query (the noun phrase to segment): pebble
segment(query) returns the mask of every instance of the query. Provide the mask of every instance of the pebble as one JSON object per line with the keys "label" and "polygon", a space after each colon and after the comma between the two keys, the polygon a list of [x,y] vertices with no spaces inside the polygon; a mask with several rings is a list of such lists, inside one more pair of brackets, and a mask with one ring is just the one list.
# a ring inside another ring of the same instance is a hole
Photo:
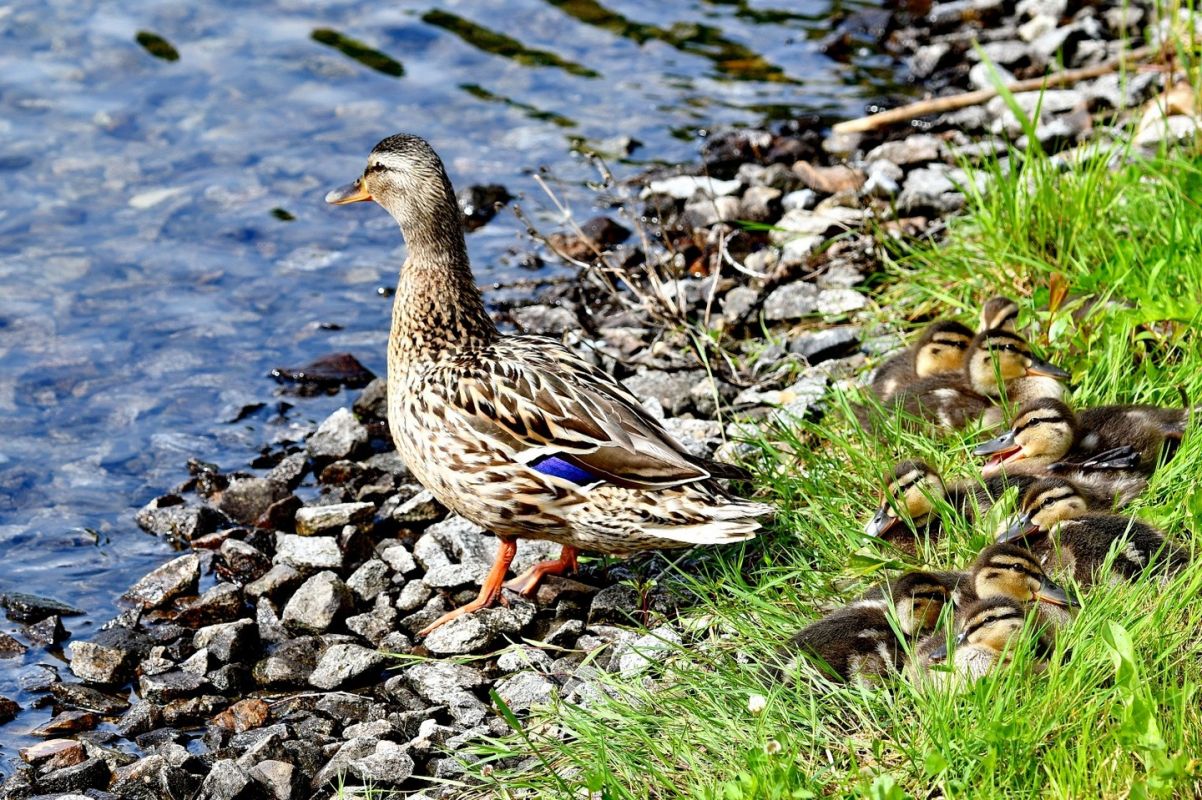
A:
{"label": "pebble", "polygon": [[287,488],[268,479],[256,477],[233,477],[226,488],[221,492],[216,502],[217,508],[228,517],[242,524],[252,525],[263,516],[273,504],[289,495]]}
{"label": "pebble", "polygon": [[389,586],[389,565],[379,558],[372,558],[362,564],[346,581],[347,587],[360,599],[366,601],[372,601]]}
{"label": "pebble", "polygon": [[249,775],[237,762],[231,759],[220,759],[213,763],[202,784],[197,800],[238,800],[243,797],[251,782]]}
{"label": "pebble", "polygon": [[276,535],[276,553],[273,560],[278,565],[282,564],[303,571],[342,568],[343,557],[337,543],[330,537],[312,537],[280,533]]}
{"label": "pebble", "polygon": [[796,320],[816,312],[819,290],[811,284],[804,282],[793,282],[777,287],[765,299],[762,306],[762,316],[769,321]]}
{"label": "pebble", "polygon": [[340,408],[324,420],[313,435],[308,438],[306,446],[310,457],[316,460],[334,460],[350,458],[361,450],[367,445],[369,438],[367,430],[355,417],[350,409]]}
{"label": "pebble", "polygon": [[372,785],[397,786],[410,778],[414,771],[415,763],[404,747],[390,741],[383,740],[376,742],[374,750],[369,754],[356,759],[350,763],[350,772],[360,779]]}
{"label": "pebble", "polygon": [[248,619],[240,619],[232,622],[216,624],[200,628],[193,636],[193,646],[198,649],[204,649],[219,662],[226,663],[245,660],[255,653],[259,645],[258,629],[253,621]]}
{"label": "pebble", "polygon": [[965,198],[948,176],[948,169],[941,167],[925,167],[912,170],[907,177],[901,193],[898,198],[897,205],[900,212],[910,214],[930,208],[940,215],[960,210],[964,206]]}
{"label": "pebble", "polygon": [[46,740],[19,750],[18,754],[22,760],[45,771],[54,770],[81,763],[87,759],[86,751],[82,743],[73,739],[56,738]]}
{"label": "pebble", "polygon": [[250,769],[249,776],[265,790],[270,800],[292,800],[300,796],[300,784],[298,772],[295,766],[287,761],[271,759],[267,759],[259,762]]}
{"label": "pebble", "polygon": [[296,533],[302,536],[310,536],[332,531],[340,530],[347,525],[357,525],[370,521],[375,514],[375,504],[367,502],[350,502],[327,505],[303,507],[297,510],[295,515]]}
{"label": "pebble", "polygon": [[231,521],[222,513],[208,506],[193,506],[185,505],[183,499],[175,495],[167,495],[153,500],[135,514],[135,522],[147,532],[176,541],[188,542],[229,526]]}
{"label": "pebble", "polygon": [[0,632],[0,658],[12,658],[22,655],[28,651],[28,647],[7,633]]}
{"label": "pebble", "polygon": [[696,195],[713,198],[734,194],[741,186],[741,182],[737,180],[718,180],[707,177],[682,175],[669,178],[651,181],[643,191],[641,196],[645,198],[656,194],[665,195],[681,200],[688,200]]}
{"label": "pebble", "polygon": [[311,685],[320,689],[334,689],[346,683],[360,678],[364,675],[377,669],[384,663],[384,656],[379,652],[354,644],[334,644],[324,652],[308,680]]}
{"label": "pebble", "polygon": [[736,197],[722,196],[686,204],[682,219],[685,224],[694,227],[708,227],[721,222],[733,221],[739,218],[742,208],[740,200]]}
{"label": "pebble", "polygon": [[147,574],[125,593],[124,597],[146,608],[157,608],[179,595],[194,592],[199,578],[199,557],[195,554],[188,554],[170,561]]}
{"label": "pebble", "polygon": [[99,684],[118,684],[127,680],[136,658],[147,653],[148,642],[145,636],[121,627],[116,627],[99,632],[91,641],[76,641],[69,645],[71,672],[82,680]]}
{"label": "pebble", "polygon": [[666,656],[681,645],[681,635],[673,628],[666,626],[661,626],[636,639],[623,649],[619,658],[618,674],[627,679],[639,676],[650,669],[663,663]]}
{"label": "pebble", "polygon": [[0,605],[5,609],[6,615],[10,620],[26,623],[37,622],[52,615],[63,616],[74,616],[83,615],[83,611],[56,600],[22,592],[11,592],[0,595]]}
{"label": "pebble", "polygon": [[511,711],[518,712],[526,711],[535,706],[549,704],[556,686],[547,677],[533,670],[526,670],[512,675],[497,683],[495,689],[498,696]]}
{"label": "pebble", "polygon": [[300,586],[285,606],[281,618],[283,623],[291,629],[313,633],[321,633],[327,630],[344,611],[353,606],[352,593],[335,572],[323,571],[311,577]]}
{"label": "pebble", "polygon": [[858,347],[860,339],[860,328],[853,326],[838,326],[802,333],[789,340],[789,351],[803,357],[810,364],[816,364],[831,359],[847,356]]}

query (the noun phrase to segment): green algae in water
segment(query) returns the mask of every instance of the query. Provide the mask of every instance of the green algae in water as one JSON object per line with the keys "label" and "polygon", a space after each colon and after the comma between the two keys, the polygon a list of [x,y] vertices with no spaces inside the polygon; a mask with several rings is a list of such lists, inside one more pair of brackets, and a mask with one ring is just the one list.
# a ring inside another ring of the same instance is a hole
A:
{"label": "green algae in water", "polygon": [[393,77],[402,77],[404,73],[403,65],[391,57],[337,31],[326,28],[319,28],[312,31],[311,38],[315,41],[333,48],[371,69]]}
{"label": "green algae in water", "polygon": [[135,38],[136,42],[154,57],[171,62],[178,61],[180,57],[178,50],[169,42],[157,34],[147,31],[139,31]]}
{"label": "green algae in water", "polygon": [[435,9],[424,13],[421,18],[425,23],[442,28],[456,35],[469,44],[486,53],[506,58],[528,67],[552,67],[561,69],[574,76],[589,78],[599,78],[600,73],[550,52],[531,48],[516,40],[451,13]]}

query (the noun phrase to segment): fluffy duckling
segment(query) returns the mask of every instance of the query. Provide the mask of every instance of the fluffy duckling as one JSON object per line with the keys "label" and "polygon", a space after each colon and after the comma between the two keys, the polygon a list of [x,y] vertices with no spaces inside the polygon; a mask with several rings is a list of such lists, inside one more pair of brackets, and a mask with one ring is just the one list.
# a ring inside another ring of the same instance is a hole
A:
{"label": "fluffy duckling", "polygon": [[1025,603],[1038,603],[1041,610],[1079,606],[1076,599],[1048,577],[1036,555],[1029,550],[1013,544],[1002,542],[984,548],[968,571],[969,579],[958,586],[953,600],[960,611],[978,600],[1002,597]]}
{"label": "fluffy duckling", "polygon": [[980,330],[992,330],[999,329],[1013,332],[1016,328],[1017,317],[1019,312],[1019,306],[1013,299],[1003,296],[993,296],[982,307],[980,317]]}
{"label": "fluffy duckling", "polygon": [[1190,557],[1185,550],[1169,541],[1161,531],[1151,525],[1131,517],[1116,514],[1092,513],[1077,487],[1069,481],[1053,477],[1043,479],[1032,485],[1023,498],[1018,516],[998,535],[1001,542],[1024,541],[1048,570],[1070,574],[1082,586],[1091,586],[1115,543],[1124,542],[1113,559],[1112,570],[1115,575],[1129,580],[1139,577],[1150,563],[1156,563],[1167,578],[1187,566]]}
{"label": "fluffy duckling", "polygon": [[[907,639],[914,640],[934,627],[951,595],[942,576],[924,572],[911,572],[848,605],[835,610],[804,628],[778,651],[777,662],[786,679],[794,675],[801,663],[808,662],[829,679],[839,681],[871,682],[900,669],[904,662],[904,650],[898,631]],[[896,630],[890,619],[890,605],[896,610]]]}
{"label": "fluffy duckling", "polygon": [[889,402],[905,387],[921,379],[939,375],[959,373],[963,370],[967,351],[974,335],[972,331],[961,323],[953,321],[940,321],[928,326],[914,345],[889,359],[876,371],[870,387],[883,404]]}
{"label": "fluffy duckling", "polygon": [[1017,486],[1020,494],[1037,479],[1033,476],[1000,474],[994,475],[979,483],[969,482],[946,485],[939,473],[922,460],[907,460],[894,467],[893,476],[885,491],[885,498],[873,518],[864,528],[867,535],[881,538],[911,553],[915,552],[916,537],[937,538],[942,530],[942,523],[937,513],[936,502],[941,498],[970,520],[978,513],[985,513],[1013,486]]}
{"label": "fluffy duckling", "polygon": [[979,420],[991,423],[1000,420],[994,402],[1002,400],[1015,405],[1044,396],[1062,397],[1064,387],[1060,382],[1070,377],[1066,371],[1035,356],[1024,339],[1013,332],[1001,329],[991,329],[978,334],[969,346],[964,372],[957,375],[938,376],[920,380],[899,394],[897,399],[905,413],[933,421],[944,427],[959,429]]}
{"label": "fluffy duckling", "polygon": [[[939,670],[914,670],[914,675],[938,688],[955,688],[964,687],[997,668],[1004,666],[1011,661],[1026,622],[1028,611],[1022,604],[1010,598],[996,597],[978,601],[966,609],[950,653],[945,639],[930,651],[925,668],[935,664],[945,664],[947,668]],[[1049,639],[1041,632],[1034,638],[1033,647],[1038,658],[1046,660],[1051,654],[1052,648]]]}

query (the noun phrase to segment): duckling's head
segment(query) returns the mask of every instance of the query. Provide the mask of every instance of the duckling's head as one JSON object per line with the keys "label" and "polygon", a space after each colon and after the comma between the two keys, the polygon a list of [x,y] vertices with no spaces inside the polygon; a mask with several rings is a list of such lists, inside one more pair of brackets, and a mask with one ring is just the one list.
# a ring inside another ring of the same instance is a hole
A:
{"label": "duckling's head", "polygon": [[966,365],[967,376],[974,390],[989,397],[1000,397],[1005,383],[1026,376],[1043,376],[1063,380],[1070,376],[1066,371],[1035,356],[1025,339],[1010,331],[1001,329],[990,329],[977,334],[970,345]]}
{"label": "duckling's head", "polygon": [[871,521],[865,527],[865,533],[870,536],[883,536],[904,524],[907,517],[916,527],[925,524],[934,511],[934,498],[945,496],[944,484],[938,473],[925,462],[912,460],[902,462],[895,467],[891,481],[887,486],[883,502]]}
{"label": "duckling's head", "polygon": [[980,323],[981,330],[1003,330],[1012,332],[1015,330],[1019,307],[1015,301],[1005,296],[995,296],[986,301],[981,310]]}
{"label": "duckling's head", "polygon": [[910,636],[921,633],[934,627],[937,623],[943,609],[949,600],[949,588],[946,583],[931,573],[917,571],[907,573],[891,583],[887,590],[893,601],[902,632]]}
{"label": "duckling's head", "polygon": [[1089,511],[1087,502],[1075,485],[1061,478],[1050,477],[1039,480],[1030,486],[1020,502],[1019,513],[998,536],[999,542],[1008,542],[1051,530],[1060,522],[1081,516]]}
{"label": "duckling's head", "polygon": [[981,599],[1000,597],[1020,602],[1039,601],[1061,606],[1076,604],[1068,594],[1045,575],[1039,562],[1032,552],[1016,545],[1001,543],[986,548],[981,552],[971,568],[972,584],[977,597]]}
{"label": "duckling's head", "polygon": [[942,321],[930,325],[924,332],[916,344],[914,354],[914,368],[917,375],[923,378],[936,375],[961,372],[964,368],[966,352],[973,337],[973,332],[961,323],[953,321]]}
{"label": "duckling's head", "polygon": [[[1011,648],[1023,630],[1026,618],[1026,610],[1020,603],[1008,598],[999,597],[977,601],[966,610],[963,626],[955,641],[957,646],[966,644],[999,653]],[[940,648],[932,654],[932,659],[946,657],[946,648]]]}
{"label": "duckling's head", "polygon": [[425,140],[409,134],[397,134],[380,141],[371,151],[364,173],[356,181],[327,193],[326,203],[338,205],[373,200],[387,210],[400,225],[407,236],[442,218],[450,210],[452,220],[459,221],[459,215],[451,185],[439,156]]}
{"label": "duckling's head", "polygon": [[1069,452],[1078,434],[1076,416],[1062,401],[1051,398],[1044,398],[1023,405],[1015,417],[1011,429],[974,449],[974,454],[991,456],[981,470],[986,477],[1005,470],[1006,465],[1020,463],[1026,466],[1044,466],[1057,462]]}

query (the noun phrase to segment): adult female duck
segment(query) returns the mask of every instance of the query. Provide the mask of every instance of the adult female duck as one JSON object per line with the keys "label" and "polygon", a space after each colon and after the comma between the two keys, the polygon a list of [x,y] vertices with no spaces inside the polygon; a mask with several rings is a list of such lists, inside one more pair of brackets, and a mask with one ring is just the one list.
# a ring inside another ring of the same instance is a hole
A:
{"label": "adult female duck", "polygon": [[328,193],[326,202],[338,205],[373,199],[397,220],[408,247],[395,295],[388,351],[388,413],[391,435],[406,466],[446,507],[494,533],[500,540],[497,557],[474,601],[445,615],[422,631],[423,635],[459,616],[495,603],[520,538],[553,540],[564,545],[560,560],[538,564],[505,586],[531,594],[543,576],[575,569],[578,549],[623,556],[646,550],[749,540],[772,507],[730,496],[717,479],[745,476],[741,469],[689,455],[618,381],[553,340],[541,337],[501,335],[490,318],[472,276],[458,206],[441,160],[425,140],[404,134],[383,139],[371,152],[364,174],[352,184]]}

